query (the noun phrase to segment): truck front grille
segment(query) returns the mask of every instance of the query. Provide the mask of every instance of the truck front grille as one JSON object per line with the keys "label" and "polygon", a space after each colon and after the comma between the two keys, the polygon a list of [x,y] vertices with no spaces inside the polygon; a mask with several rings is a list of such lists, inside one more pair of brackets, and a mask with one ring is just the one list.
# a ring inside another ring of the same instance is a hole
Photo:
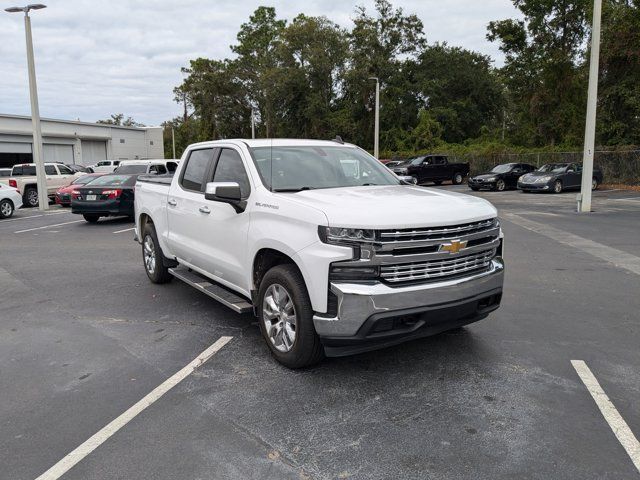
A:
{"label": "truck front grille", "polygon": [[388,230],[384,230],[380,231],[380,239],[383,244],[390,243],[400,243],[430,240],[438,240],[458,238],[462,236],[474,234],[495,229],[497,225],[497,218],[451,226]]}
{"label": "truck front grille", "polygon": [[496,254],[496,249],[491,249],[475,254],[457,257],[449,259],[431,260],[431,261],[381,266],[381,277],[384,281],[392,283],[399,283],[425,281],[433,279],[437,279],[441,280],[445,277],[457,277],[463,275],[470,275],[487,269],[490,265],[492,259]]}

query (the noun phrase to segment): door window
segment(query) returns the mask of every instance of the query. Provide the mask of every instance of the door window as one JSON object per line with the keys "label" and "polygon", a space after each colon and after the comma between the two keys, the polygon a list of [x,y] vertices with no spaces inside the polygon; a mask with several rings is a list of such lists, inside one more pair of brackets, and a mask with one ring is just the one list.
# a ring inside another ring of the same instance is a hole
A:
{"label": "door window", "polygon": [[63,165],[58,165],[58,169],[61,175],[72,175],[73,173],[73,171],[69,168]]}
{"label": "door window", "polygon": [[180,183],[184,189],[201,192],[205,182],[205,176],[209,167],[209,163],[211,159],[212,149],[193,150],[186,161],[185,168]]}
{"label": "door window", "polygon": [[240,186],[242,198],[247,198],[250,191],[250,184],[241,158],[238,152],[234,150],[225,148],[221,150],[220,156],[216,166],[216,168],[213,179],[214,182],[237,182]]}
{"label": "door window", "polygon": [[45,165],[45,171],[46,175],[57,175],[57,172],[54,166],[52,165]]}

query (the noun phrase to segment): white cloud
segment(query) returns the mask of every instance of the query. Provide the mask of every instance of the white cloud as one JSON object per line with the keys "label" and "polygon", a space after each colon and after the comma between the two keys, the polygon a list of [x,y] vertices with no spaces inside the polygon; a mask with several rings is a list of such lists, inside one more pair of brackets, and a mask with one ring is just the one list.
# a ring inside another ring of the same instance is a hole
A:
{"label": "white cloud", "polygon": [[[152,2],[128,0],[48,0],[48,9],[32,12],[32,19],[41,115],[47,117],[94,121],[120,111],[146,124],[156,124],[180,114],[180,108],[173,100],[172,89],[183,80],[179,69],[198,56],[221,59],[232,55],[228,45],[233,44],[239,27],[262,2],[248,1],[156,0]],[[487,22],[518,15],[510,0],[397,0],[392,3],[403,8],[406,13],[415,13],[423,20],[428,42],[444,41],[490,55],[500,63],[501,56],[496,46],[485,39]],[[29,105],[23,22],[20,14],[0,13],[0,112],[29,115]],[[303,3],[289,0],[278,0],[266,4],[275,6],[279,16],[290,20],[299,13],[310,15],[324,15],[342,26],[350,27],[356,5],[364,5],[373,12],[373,1],[308,0]],[[11,3],[5,1],[1,8],[6,8]]]}

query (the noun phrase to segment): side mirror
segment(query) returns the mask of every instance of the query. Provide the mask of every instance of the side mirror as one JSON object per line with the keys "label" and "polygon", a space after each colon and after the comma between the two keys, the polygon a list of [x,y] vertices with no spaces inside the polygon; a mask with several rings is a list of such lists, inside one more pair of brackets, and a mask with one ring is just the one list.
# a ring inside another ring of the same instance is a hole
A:
{"label": "side mirror", "polygon": [[230,204],[235,209],[238,214],[244,211],[246,207],[246,202],[241,199],[241,190],[239,184],[235,182],[210,182],[206,184],[205,193],[205,200],[214,201]]}

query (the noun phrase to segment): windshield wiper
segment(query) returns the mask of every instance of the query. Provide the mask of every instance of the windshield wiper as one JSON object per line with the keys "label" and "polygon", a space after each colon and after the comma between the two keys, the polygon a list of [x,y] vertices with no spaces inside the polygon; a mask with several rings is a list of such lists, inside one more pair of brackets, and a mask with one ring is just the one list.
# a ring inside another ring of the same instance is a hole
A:
{"label": "windshield wiper", "polygon": [[305,187],[293,188],[288,188],[274,189],[271,191],[276,192],[282,193],[293,192],[298,192],[308,190],[310,190],[314,187],[303,186]]}

